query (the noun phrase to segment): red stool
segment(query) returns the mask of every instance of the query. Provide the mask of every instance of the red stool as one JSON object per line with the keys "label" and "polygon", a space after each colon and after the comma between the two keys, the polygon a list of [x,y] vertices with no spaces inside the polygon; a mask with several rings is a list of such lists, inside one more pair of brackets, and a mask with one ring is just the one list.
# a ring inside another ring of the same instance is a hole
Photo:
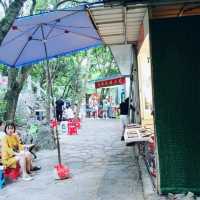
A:
{"label": "red stool", "polygon": [[77,128],[80,129],[80,119],[78,118],[73,120],[75,121],[74,122]]}
{"label": "red stool", "polygon": [[155,170],[154,168],[150,170],[150,174],[155,177],[156,177],[156,168]]}
{"label": "red stool", "polygon": [[151,136],[151,138],[148,143],[148,151],[152,153],[156,152],[155,151],[156,143],[155,145],[155,140],[154,136]]}
{"label": "red stool", "polygon": [[6,168],[4,171],[4,176],[11,179],[12,180],[16,180],[20,175],[20,167],[18,163],[16,167],[17,168]]}
{"label": "red stool", "polygon": [[[155,137],[153,136],[151,136],[151,138],[148,143],[148,150],[150,154],[151,156],[151,154],[154,155],[156,146],[155,141]],[[151,161],[150,166],[151,164],[150,169],[150,174],[155,177],[156,177],[156,171],[155,156],[154,159]]]}
{"label": "red stool", "polygon": [[68,125],[68,135],[77,135],[77,128],[75,123],[74,122],[70,122],[69,120]]}

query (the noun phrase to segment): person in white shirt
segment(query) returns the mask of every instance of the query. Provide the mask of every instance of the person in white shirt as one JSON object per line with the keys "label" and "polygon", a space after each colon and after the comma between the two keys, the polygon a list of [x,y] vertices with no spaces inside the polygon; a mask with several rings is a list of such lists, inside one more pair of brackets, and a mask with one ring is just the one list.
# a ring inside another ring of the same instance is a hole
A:
{"label": "person in white shirt", "polygon": [[70,105],[67,105],[65,109],[64,110],[63,117],[67,120],[75,118],[74,117],[74,115],[73,110],[72,110]]}

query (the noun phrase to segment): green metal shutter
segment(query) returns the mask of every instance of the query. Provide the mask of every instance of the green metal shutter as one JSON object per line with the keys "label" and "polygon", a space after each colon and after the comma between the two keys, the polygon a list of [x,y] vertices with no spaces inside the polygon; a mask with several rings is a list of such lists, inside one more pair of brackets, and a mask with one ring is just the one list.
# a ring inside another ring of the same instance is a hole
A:
{"label": "green metal shutter", "polygon": [[150,23],[152,52],[153,76],[155,111],[155,120],[157,137],[160,171],[160,189],[162,193],[175,192],[175,193],[191,191],[193,192],[200,193],[200,16],[193,16],[191,17],[186,17],[169,19],[153,20]]}

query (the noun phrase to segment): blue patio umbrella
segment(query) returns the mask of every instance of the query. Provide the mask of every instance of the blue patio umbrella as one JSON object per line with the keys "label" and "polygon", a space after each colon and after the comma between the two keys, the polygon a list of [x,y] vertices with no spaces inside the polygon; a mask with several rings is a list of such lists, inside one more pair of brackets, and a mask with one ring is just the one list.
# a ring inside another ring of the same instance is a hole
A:
{"label": "blue patio umbrella", "polygon": [[42,60],[64,55],[87,48],[95,46],[101,44],[102,42],[94,27],[86,10],[82,7],[78,7],[70,10],[60,10],[49,12],[44,13],[32,16],[24,17],[16,19],[10,30],[4,39],[0,48],[0,62],[11,67],[20,67],[29,64],[35,63]]}
{"label": "blue patio umbrella", "polygon": [[[59,10],[47,12],[41,14],[30,16],[20,18],[16,19],[8,33],[4,39],[0,47],[0,63],[1,63],[14,68],[18,68],[27,65],[33,64],[43,60],[47,60],[47,66],[49,59],[68,54],[88,48],[96,46],[101,44],[102,42],[94,27],[86,9],[83,7],[78,7],[68,10]],[[58,160],[61,165],[60,147],[58,137],[58,132],[56,128],[57,137],[58,153]],[[53,97],[52,87],[51,89],[51,97]],[[48,69],[48,75],[50,78],[50,73]]]}

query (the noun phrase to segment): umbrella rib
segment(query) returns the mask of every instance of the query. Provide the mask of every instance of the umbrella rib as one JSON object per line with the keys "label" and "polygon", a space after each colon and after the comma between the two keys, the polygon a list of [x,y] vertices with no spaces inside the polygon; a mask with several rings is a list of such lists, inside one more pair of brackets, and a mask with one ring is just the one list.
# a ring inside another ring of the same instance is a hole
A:
{"label": "umbrella rib", "polygon": [[[55,24],[53,24],[51,28],[46,37],[47,39],[49,36],[52,32],[55,27],[56,27],[57,22],[56,20]],[[47,25],[48,25],[48,24],[47,23]]]}
{"label": "umbrella rib", "polygon": [[5,46],[9,44],[20,37],[24,35],[32,29],[33,27],[27,30],[28,31],[23,32],[20,30],[20,32],[22,32],[21,34],[4,43],[0,46],[2,47]]}
{"label": "umbrella rib", "polygon": [[[44,48],[45,49],[46,61],[48,58],[47,47],[45,42],[43,42]],[[43,40],[46,40],[44,33],[43,25],[41,23],[41,26],[40,26],[42,34]]]}
{"label": "umbrella rib", "polygon": [[[81,28],[86,29],[84,28],[88,29],[86,28],[93,28],[89,26],[85,27],[81,26],[68,26],[60,25],[56,24],[55,26],[57,27],[66,28],[78,28],[83,29]],[[55,24],[46,24],[49,26],[53,26]]]}
{"label": "umbrella rib", "polygon": [[67,14],[59,18],[54,19],[47,22],[41,22],[39,25],[38,23],[34,23],[30,24],[32,23],[24,24],[20,24],[20,27],[32,26],[36,26],[41,25],[41,23],[43,24],[47,24],[55,21],[59,19],[63,19],[67,17],[69,17],[78,13],[79,12],[81,11],[77,11],[70,14]]}
{"label": "umbrella rib", "polygon": [[[58,27],[65,28],[92,28],[90,27],[80,27],[70,26],[58,25],[57,22],[54,24],[45,24],[51,27],[51,29],[48,34],[47,33],[46,39],[49,38],[49,34],[50,35],[54,28]],[[54,36],[50,37],[50,40],[51,39],[57,36],[58,35]],[[59,35],[63,35],[61,34],[60,34]]]}
{"label": "umbrella rib", "polygon": [[62,33],[60,33],[56,35],[49,37],[48,40],[51,39],[52,39],[65,34],[64,32]]}
{"label": "umbrella rib", "polygon": [[[75,32],[73,31],[68,30],[69,32],[80,36],[85,37],[92,39],[99,40],[101,41],[101,39],[96,37],[84,34]],[[66,29],[55,27],[55,29],[61,30],[65,31]],[[49,39],[51,39],[50,37]]]}
{"label": "umbrella rib", "polygon": [[62,19],[69,17],[78,13],[79,12],[81,11],[77,11],[75,12],[74,12],[68,15],[65,15],[60,18],[58,18],[48,22],[47,23],[55,21],[59,19],[61,20]]}
{"label": "umbrella rib", "polygon": [[[30,41],[29,39],[28,39],[24,46],[20,52],[20,53],[17,57],[15,61],[13,66],[15,66],[17,62],[22,54],[24,50]],[[31,35],[30,37],[31,37],[36,33],[39,28],[39,25]]]}
{"label": "umbrella rib", "polygon": [[102,39],[92,36],[87,35],[85,34],[79,33],[72,31],[68,31],[70,32],[76,35],[77,35],[88,38],[96,40],[100,40]]}
{"label": "umbrella rib", "polygon": [[[49,37],[49,35],[50,35],[54,28],[56,27],[57,24],[59,22],[57,20],[60,20],[66,17],[68,17],[77,14],[80,11],[75,12],[57,19],[52,20],[55,21],[55,24],[52,24],[52,27],[48,34],[47,34],[46,39]],[[49,22],[48,23],[46,23],[48,26]],[[50,22],[51,22],[51,21]]]}

